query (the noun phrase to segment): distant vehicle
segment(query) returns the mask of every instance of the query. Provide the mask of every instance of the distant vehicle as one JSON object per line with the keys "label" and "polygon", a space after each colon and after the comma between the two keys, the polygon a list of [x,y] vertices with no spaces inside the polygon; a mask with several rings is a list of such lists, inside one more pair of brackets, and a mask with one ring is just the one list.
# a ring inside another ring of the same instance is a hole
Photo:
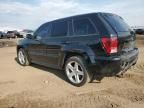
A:
{"label": "distant vehicle", "polygon": [[143,35],[144,33],[144,29],[140,28],[142,29],[135,29],[135,33],[141,35]]}
{"label": "distant vehicle", "polygon": [[13,31],[8,31],[6,34],[6,38],[16,38],[15,32]]}
{"label": "distant vehicle", "polygon": [[17,31],[14,31],[15,34],[17,38],[23,38],[23,35],[19,34],[21,33]]}
{"label": "distant vehicle", "polygon": [[34,30],[33,32],[33,30],[25,29],[21,31],[20,34],[21,36],[22,34],[23,38],[26,38],[26,35],[29,34],[33,35]]}
{"label": "distant vehicle", "polygon": [[21,36],[19,32],[15,30],[16,31],[9,31],[7,32],[5,37],[8,38],[23,38],[22,34]]}
{"label": "distant vehicle", "polygon": [[4,38],[3,37],[3,33],[4,32],[0,31],[0,39]]}
{"label": "distant vehicle", "polygon": [[91,13],[93,14],[88,14],[75,16],[56,20],[54,21],[48,22],[42,25],[35,31],[33,35],[27,35],[27,38],[19,41],[17,47],[17,57],[20,64],[24,66],[31,64],[29,63],[34,63],[54,68],[59,69],[65,70],[65,74],[67,78],[70,83],[76,86],[83,86],[86,82],[90,82],[93,77],[91,76],[97,72],[108,75],[116,75],[120,72],[122,74],[128,70],[131,66],[136,64],[138,57],[138,49],[135,45],[135,33],[133,33],[129,27],[121,17],[117,15],[109,13]]}

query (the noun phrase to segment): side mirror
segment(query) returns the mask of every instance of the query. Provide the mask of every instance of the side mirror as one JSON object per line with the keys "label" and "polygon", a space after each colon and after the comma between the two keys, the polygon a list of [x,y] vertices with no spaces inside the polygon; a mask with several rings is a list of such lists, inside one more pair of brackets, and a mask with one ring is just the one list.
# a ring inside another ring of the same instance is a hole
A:
{"label": "side mirror", "polygon": [[33,39],[33,35],[32,34],[28,34],[27,33],[26,38],[31,39]]}

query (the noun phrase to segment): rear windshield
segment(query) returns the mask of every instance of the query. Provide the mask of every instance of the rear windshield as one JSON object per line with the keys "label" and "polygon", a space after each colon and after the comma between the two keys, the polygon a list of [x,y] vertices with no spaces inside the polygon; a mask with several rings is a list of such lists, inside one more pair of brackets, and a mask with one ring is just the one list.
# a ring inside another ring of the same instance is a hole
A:
{"label": "rear windshield", "polygon": [[122,18],[116,15],[110,14],[105,14],[104,16],[105,18],[108,22],[116,31],[117,32],[123,32],[131,30],[130,29],[130,27],[126,24]]}

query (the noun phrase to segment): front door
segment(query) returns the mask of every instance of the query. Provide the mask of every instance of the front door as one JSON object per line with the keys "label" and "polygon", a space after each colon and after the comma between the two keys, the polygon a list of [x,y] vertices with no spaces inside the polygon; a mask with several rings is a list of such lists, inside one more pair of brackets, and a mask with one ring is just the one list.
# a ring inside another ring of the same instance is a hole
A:
{"label": "front door", "polygon": [[31,41],[29,45],[28,46],[28,53],[32,62],[39,64],[45,65],[46,63],[45,64],[46,55],[45,57],[47,49],[45,38],[46,39],[48,37],[51,25],[52,24],[46,23],[44,24],[38,28],[34,34],[34,39],[31,39]]}
{"label": "front door", "polygon": [[36,39],[32,39],[34,40],[31,40],[31,44],[28,45],[28,54],[32,62],[40,64],[43,64],[43,62],[45,59],[44,52],[45,54],[46,48],[46,47],[44,43],[43,44],[43,40],[39,39],[41,40]]}

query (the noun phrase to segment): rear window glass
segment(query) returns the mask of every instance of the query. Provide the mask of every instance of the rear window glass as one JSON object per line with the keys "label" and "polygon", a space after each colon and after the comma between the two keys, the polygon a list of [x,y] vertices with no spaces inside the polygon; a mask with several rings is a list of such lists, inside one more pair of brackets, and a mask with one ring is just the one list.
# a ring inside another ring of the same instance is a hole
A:
{"label": "rear window glass", "polygon": [[109,15],[104,15],[105,18],[112,27],[118,32],[123,32],[131,30],[130,29],[128,25],[126,24],[122,18],[116,15],[108,14]]}

